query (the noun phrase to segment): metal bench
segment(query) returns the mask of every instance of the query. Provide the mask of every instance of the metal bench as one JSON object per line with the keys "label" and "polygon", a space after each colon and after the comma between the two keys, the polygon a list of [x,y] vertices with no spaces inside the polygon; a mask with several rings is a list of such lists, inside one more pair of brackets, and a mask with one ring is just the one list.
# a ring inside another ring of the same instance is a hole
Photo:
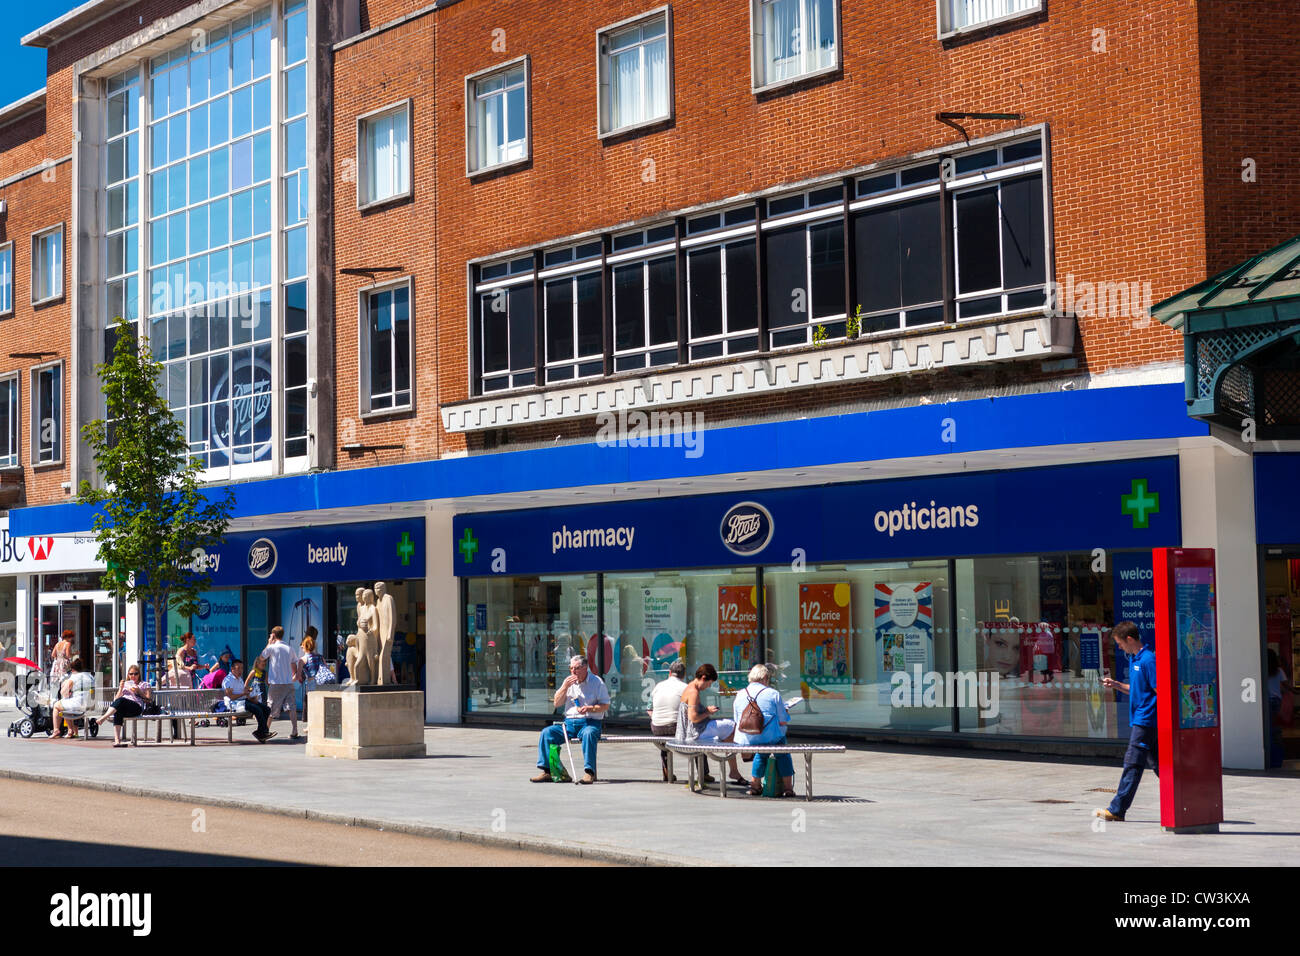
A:
{"label": "metal bench", "polygon": [[654,735],[624,735],[622,736],[602,736],[599,741],[602,746],[608,743],[651,743],[667,758],[668,782],[675,781],[673,753],[666,745],[674,742],[674,738]]}
{"label": "metal bench", "polygon": [[[842,753],[846,751],[845,745],[822,744],[787,745],[740,745],[733,743],[683,744],[667,738],[665,745],[670,753],[676,753],[689,757],[689,784],[692,791],[696,790],[696,782],[703,776],[697,772],[697,763],[706,759],[717,760],[721,766],[731,757],[743,754],[802,754],[805,759],[805,800],[812,800],[812,756],[818,753]],[[720,770],[721,792],[723,799],[727,794],[727,775],[724,767]]]}
{"label": "metal bench", "polygon": [[[175,742],[177,725],[181,728],[181,738],[186,739],[185,723],[189,723],[188,738],[190,745],[195,745],[195,725],[200,720],[212,719],[215,715],[213,709],[217,702],[225,698],[225,691],[219,688],[200,689],[162,689],[153,691],[153,699],[160,707],[161,713],[122,718],[131,722],[131,745],[138,746],[137,726],[140,721],[157,721],[156,742],[161,743],[162,721],[175,721],[171,728],[171,741]],[[233,743],[233,727],[238,713],[227,713],[228,743]]]}

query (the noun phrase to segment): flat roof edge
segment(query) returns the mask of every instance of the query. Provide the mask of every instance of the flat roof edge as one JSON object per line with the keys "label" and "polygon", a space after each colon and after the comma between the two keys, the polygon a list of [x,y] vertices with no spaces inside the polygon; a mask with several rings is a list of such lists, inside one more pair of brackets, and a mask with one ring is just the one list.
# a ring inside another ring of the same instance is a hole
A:
{"label": "flat roof edge", "polygon": [[0,107],[0,126],[1,126],[30,114],[44,109],[44,104],[46,93],[46,86],[8,104]]}
{"label": "flat roof edge", "polygon": [[130,5],[133,0],[90,0],[22,37],[20,43],[24,46],[48,49],[56,43],[69,37],[116,10]]}

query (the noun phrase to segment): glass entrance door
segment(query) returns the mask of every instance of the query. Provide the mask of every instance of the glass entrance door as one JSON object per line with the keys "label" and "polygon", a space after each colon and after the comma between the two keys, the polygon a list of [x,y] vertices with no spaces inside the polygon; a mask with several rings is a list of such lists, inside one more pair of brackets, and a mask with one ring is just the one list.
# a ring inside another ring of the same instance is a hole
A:
{"label": "glass entrance door", "polygon": [[89,664],[93,669],[97,685],[101,687],[116,688],[118,679],[117,668],[117,643],[114,626],[114,606],[112,602],[96,602],[93,606],[93,661]]}

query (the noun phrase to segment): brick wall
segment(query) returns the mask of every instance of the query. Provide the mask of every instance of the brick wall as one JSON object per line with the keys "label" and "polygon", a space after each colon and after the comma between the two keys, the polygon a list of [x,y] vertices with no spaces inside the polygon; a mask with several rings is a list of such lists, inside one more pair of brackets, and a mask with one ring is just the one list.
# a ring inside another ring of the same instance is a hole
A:
{"label": "brick wall", "polygon": [[1205,183],[1206,273],[1212,275],[1300,234],[1300,168],[1295,155],[1300,123],[1300,8],[1290,0],[1222,0],[1202,5],[1199,25],[1201,70],[1204,95],[1201,127]]}
{"label": "brick wall", "polygon": [[[19,373],[19,461],[22,466],[23,498],[9,505],[58,503],[71,500],[60,486],[71,478],[67,463],[72,436],[70,415],[72,390],[71,336],[69,241],[71,181],[71,163],[62,163],[43,173],[25,177],[2,190],[9,208],[0,221],[0,243],[13,242],[13,314],[0,318],[0,374]],[[63,380],[63,426],[62,443],[64,464],[32,467],[32,367],[61,359],[64,363]],[[60,223],[64,225],[63,258],[63,296],[53,302],[32,306],[32,233]],[[12,353],[53,352],[43,359],[11,357]],[[22,153],[29,144],[17,144],[12,151]],[[2,155],[11,159],[11,150]]]}
{"label": "brick wall", "polygon": [[[595,33],[598,29],[648,9],[629,0],[571,5],[557,21],[552,7],[491,0],[464,0],[338,51],[339,155],[355,148],[355,115],[407,94],[415,98],[415,202],[364,217],[342,212],[336,242],[340,265],[350,260],[400,264],[417,275],[418,410],[407,418],[366,422],[356,416],[356,396],[340,387],[340,440],[406,446],[377,459],[388,462],[462,447],[462,435],[442,435],[435,405],[468,398],[466,260],[775,186],[962,142],[957,133],[933,119],[936,111],[1023,112],[1023,124],[975,121],[966,125],[972,137],[1039,122],[1050,127],[1055,270],[1061,281],[1149,283],[1153,302],[1204,278],[1205,252],[1197,4],[1188,0],[1054,4],[1047,15],[948,43],[937,41],[932,2],[842,3],[842,70],[828,78],[757,98],[750,90],[749,14],[745,3],[692,0],[673,4],[674,122],[643,134],[599,142],[596,127]],[[531,162],[521,168],[471,180],[464,175],[464,75],[527,54],[531,62]],[[1098,371],[1179,360],[1182,338],[1156,323],[1083,317],[1077,354],[1084,369]],[[813,390],[741,401],[740,414],[761,415],[766,408],[825,408],[828,398]],[[341,342],[353,348],[357,282],[342,278],[338,300]],[[367,3],[372,28],[422,4]],[[931,377],[932,388],[957,387],[957,372]],[[896,384],[861,386],[854,394],[912,388]],[[349,183],[335,194],[341,209],[356,198]],[[340,345],[339,381],[348,377],[349,350]],[[376,456],[341,457],[342,466],[374,463]],[[432,260],[431,236],[437,253],[435,274],[420,273]]]}

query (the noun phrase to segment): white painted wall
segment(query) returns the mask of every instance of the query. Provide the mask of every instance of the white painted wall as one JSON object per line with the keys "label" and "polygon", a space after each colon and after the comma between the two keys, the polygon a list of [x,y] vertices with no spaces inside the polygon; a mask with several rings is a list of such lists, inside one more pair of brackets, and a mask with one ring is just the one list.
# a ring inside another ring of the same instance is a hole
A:
{"label": "white painted wall", "polygon": [[459,581],[454,574],[454,558],[452,522],[453,514],[449,511],[437,511],[431,506],[426,518],[426,556],[425,613],[426,629],[425,718],[427,723],[459,723],[462,708],[461,693],[461,673],[460,604]]}
{"label": "white painted wall", "polygon": [[[1266,736],[1267,694],[1261,659],[1260,608],[1258,553],[1255,531],[1253,458],[1221,444],[1180,450],[1180,473],[1183,547],[1215,549],[1220,694],[1222,759],[1224,768],[1263,769],[1266,765]],[[1253,701],[1243,701],[1243,681],[1254,681]]]}

